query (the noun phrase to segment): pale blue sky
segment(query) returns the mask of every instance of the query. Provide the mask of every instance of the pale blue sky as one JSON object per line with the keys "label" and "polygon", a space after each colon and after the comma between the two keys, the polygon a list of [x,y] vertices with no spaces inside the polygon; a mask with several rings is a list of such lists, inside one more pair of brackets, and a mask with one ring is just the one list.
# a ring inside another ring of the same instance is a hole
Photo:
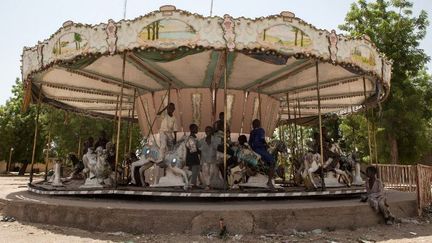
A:
{"label": "pale blue sky", "polygon": [[[97,24],[101,22],[105,22],[109,19],[120,20],[123,16],[123,10],[124,0],[77,0],[71,1],[49,0],[1,0],[0,5],[0,22],[2,26],[2,36],[0,40],[0,105],[4,104],[11,95],[11,89],[17,77],[21,77],[20,62],[23,46],[34,46],[38,40],[43,40],[47,38],[61,27],[62,23],[68,20],[90,24]],[[222,16],[227,13],[234,17],[245,16],[251,18],[276,14],[284,10],[294,12],[297,16],[319,28],[331,30],[335,28],[339,34],[337,26],[343,22],[346,14],[353,0],[242,0],[214,0],[213,15]],[[208,16],[210,12],[210,0],[128,0],[126,18],[133,18],[158,9],[160,6],[168,4],[175,5],[177,8]],[[432,0],[414,0],[415,15],[422,9],[427,10],[432,25]],[[425,49],[429,56],[432,56],[432,27],[428,27],[428,36],[422,43],[421,47]],[[430,73],[432,69],[432,64],[428,63]]]}

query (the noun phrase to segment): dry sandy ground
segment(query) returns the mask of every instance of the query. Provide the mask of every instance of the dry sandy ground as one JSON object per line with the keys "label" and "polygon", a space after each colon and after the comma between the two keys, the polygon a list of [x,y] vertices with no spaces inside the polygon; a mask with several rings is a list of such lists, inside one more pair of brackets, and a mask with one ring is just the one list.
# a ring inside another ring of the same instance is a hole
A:
{"label": "dry sandy ground", "polygon": [[134,235],[121,232],[93,232],[72,228],[54,226],[50,225],[19,222],[0,222],[0,242],[11,242],[15,243],[22,242],[87,242],[173,242],[177,243],[182,242],[330,242],[361,242],[365,243],[372,242],[432,242],[432,225],[430,221],[424,220],[408,219],[404,223],[390,226],[383,225],[367,228],[352,229],[331,231],[317,229],[312,232],[294,232],[288,235],[269,234],[263,235],[232,235],[228,234],[224,239],[219,239],[216,233],[207,235],[167,234],[169,235]]}
{"label": "dry sandy ground", "polygon": [[[380,225],[372,227],[331,231],[318,229],[311,232],[293,232],[287,235],[272,234],[262,235],[241,235],[229,234],[223,239],[219,239],[216,231],[214,234],[204,235],[173,234],[161,235],[136,235],[120,232],[92,232],[73,228],[61,227],[50,225],[21,222],[0,222],[0,242],[11,242],[15,243],[24,242],[38,243],[61,242],[147,242],[173,242],[177,243],[184,242],[329,242],[359,242],[363,243],[374,242],[432,242],[432,214],[426,219],[404,219],[404,223],[390,226],[384,225]],[[0,196],[10,193],[8,191],[24,187],[28,178],[8,178],[0,183]],[[0,220],[2,217],[1,206],[0,204]]]}

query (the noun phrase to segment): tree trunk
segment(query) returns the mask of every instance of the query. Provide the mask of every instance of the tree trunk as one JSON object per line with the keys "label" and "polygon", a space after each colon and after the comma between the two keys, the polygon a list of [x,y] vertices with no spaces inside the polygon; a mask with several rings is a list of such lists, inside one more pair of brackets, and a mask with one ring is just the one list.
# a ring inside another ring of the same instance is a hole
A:
{"label": "tree trunk", "polygon": [[395,136],[391,134],[389,134],[388,137],[388,139],[390,147],[390,162],[393,164],[397,164],[399,162],[398,159],[398,146],[397,141]]}

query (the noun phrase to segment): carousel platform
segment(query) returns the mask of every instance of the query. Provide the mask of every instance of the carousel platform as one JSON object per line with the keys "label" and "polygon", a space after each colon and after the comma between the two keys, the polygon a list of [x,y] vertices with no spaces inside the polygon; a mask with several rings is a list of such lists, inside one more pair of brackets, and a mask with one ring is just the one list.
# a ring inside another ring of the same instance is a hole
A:
{"label": "carousel platform", "polygon": [[[85,197],[48,195],[33,193],[26,188],[27,181],[19,179],[0,177],[2,190],[0,194],[0,203],[3,215],[15,217],[18,221],[58,225],[79,228],[94,231],[165,234],[176,233],[206,234],[210,232],[217,232],[219,228],[219,220],[223,218],[228,231],[233,234],[291,233],[293,229],[300,230],[351,228],[370,226],[383,222],[381,218],[375,214],[367,204],[359,202],[359,198],[332,198],[322,199],[314,198],[293,200],[287,198],[276,200],[267,198],[259,200],[216,200],[212,201],[190,200],[177,200],[170,197],[161,197],[156,200],[146,200],[134,198],[115,198],[110,196],[100,197]],[[411,217],[416,215],[416,201],[415,194],[392,191],[387,191],[389,203],[394,213],[399,217]]]}
{"label": "carousel platform", "polygon": [[319,188],[315,191],[305,191],[304,187],[287,186],[282,184],[278,184],[279,188],[275,190],[271,190],[260,188],[247,188],[224,190],[207,190],[201,189],[185,190],[180,187],[173,187],[169,188],[159,187],[118,186],[117,188],[108,187],[94,188],[82,188],[83,181],[79,180],[66,181],[63,186],[52,186],[52,184],[42,181],[33,183],[28,185],[28,189],[30,192],[42,195],[69,196],[103,196],[110,195],[119,197],[124,196],[140,198],[144,197],[161,198],[199,198],[204,199],[208,198],[213,199],[219,198],[228,199],[236,199],[241,200],[275,198],[283,199],[294,198],[320,198],[343,197],[356,197],[365,192],[364,186],[341,187],[335,188],[329,188],[322,192]]}

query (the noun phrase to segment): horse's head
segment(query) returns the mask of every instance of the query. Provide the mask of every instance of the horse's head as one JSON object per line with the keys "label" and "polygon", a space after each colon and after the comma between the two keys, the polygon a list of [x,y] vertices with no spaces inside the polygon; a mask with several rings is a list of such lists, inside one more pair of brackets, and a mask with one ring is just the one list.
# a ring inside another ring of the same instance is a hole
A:
{"label": "horse's head", "polygon": [[339,145],[339,143],[335,142],[336,143],[332,143],[330,149],[331,152],[341,155],[343,155],[343,152]]}
{"label": "horse's head", "polygon": [[186,152],[187,154],[186,145],[186,140],[184,139],[180,139],[174,146],[172,150],[168,151],[165,156],[164,161],[167,165],[170,165],[174,167],[178,167],[181,168],[186,161]]}
{"label": "horse's head", "polygon": [[159,160],[160,154],[159,148],[155,145],[145,144],[141,150],[140,158],[145,158],[151,160],[151,161],[155,161]]}
{"label": "horse's head", "polygon": [[288,151],[286,144],[283,141],[279,140],[273,140],[273,141],[269,143],[270,148],[268,150],[269,153],[271,154],[277,159],[279,153],[283,154],[284,156],[287,155]]}

